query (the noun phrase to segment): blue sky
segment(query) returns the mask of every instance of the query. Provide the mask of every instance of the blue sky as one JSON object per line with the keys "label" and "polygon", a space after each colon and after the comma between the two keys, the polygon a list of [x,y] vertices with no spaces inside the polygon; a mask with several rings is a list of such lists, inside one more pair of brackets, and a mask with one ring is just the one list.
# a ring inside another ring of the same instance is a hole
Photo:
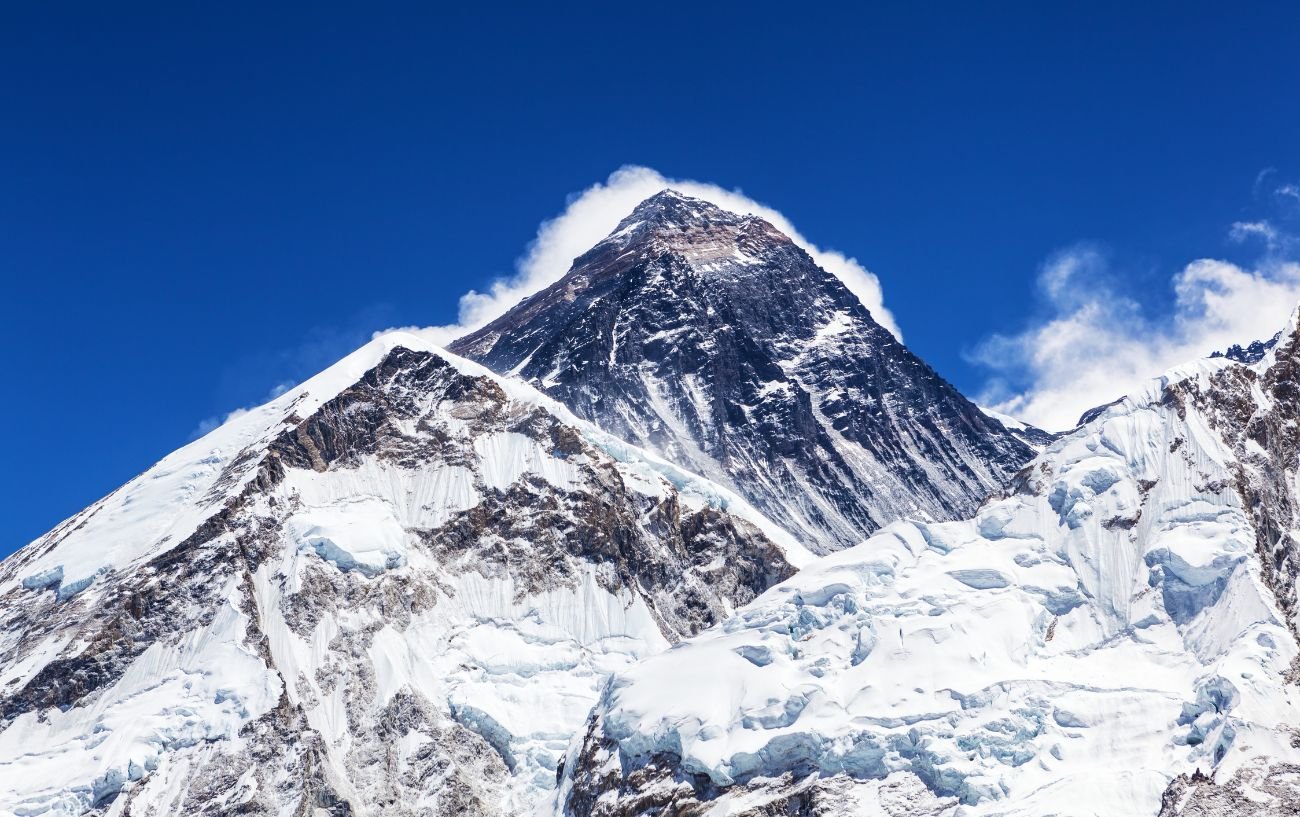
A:
{"label": "blue sky", "polygon": [[[201,424],[311,374],[387,326],[452,324],[461,294],[513,273],[542,222],[625,164],[734,189],[778,210],[811,241],[855,258],[878,276],[886,303],[910,345],[967,393],[1049,419],[1075,410],[1059,393],[1075,367],[1113,358],[1143,367],[1258,324],[1259,336],[1277,328],[1253,304],[1284,302],[1294,291],[1289,261],[1300,167],[1300,106],[1295,105],[1297,12],[1282,3],[1239,13],[1221,4],[1081,4],[1066,10],[1039,4],[906,4],[834,9],[813,4],[635,4],[623,10],[539,4],[450,9],[431,4],[278,4],[6,4],[0,10],[0,261],[4,279],[2,337],[11,367],[0,422],[9,432],[0,462],[0,555],[22,545],[188,440]],[[1206,292],[1225,293],[1233,318],[1205,329]],[[1063,342],[1083,360],[1034,352]],[[1191,270],[1189,263],[1208,257],[1237,265]]]}

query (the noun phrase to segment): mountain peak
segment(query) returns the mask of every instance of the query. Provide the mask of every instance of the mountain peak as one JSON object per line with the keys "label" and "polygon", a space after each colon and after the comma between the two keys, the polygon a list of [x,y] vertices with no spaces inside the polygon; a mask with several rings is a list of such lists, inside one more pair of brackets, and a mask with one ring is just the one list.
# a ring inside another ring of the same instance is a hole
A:
{"label": "mountain peak", "polygon": [[753,215],[743,215],[725,209],[707,200],[688,196],[670,188],[666,188],[638,204],[605,239],[575,261],[575,270],[601,257],[629,258],[658,257],[666,252],[676,256],[698,272],[716,276],[735,272],[737,267],[755,267],[758,259],[773,251],[795,248],[793,241],[768,222]]}
{"label": "mountain peak", "polygon": [[729,211],[707,200],[688,196],[670,188],[665,189],[642,201],[617,225],[610,238],[634,232],[642,234],[648,231],[706,229],[718,226],[736,227],[756,219]]}
{"label": "mountain peak", "polygon": [[856,543],[883,525],[907,515],[941,519],[972,510],[1032,455],[1029,446],[978,410],[882,327],[843,283],[770,223],[667,188],[640,203],[611,234],[576,260],[566,276],[485,327],[452,343],[451,351],[530,382],[577,413],[621,437],[733,489],[814,549],[823,552]]}
{"label": "mountain peak", "polygon": [[363,802],[412,803],[384,814],[449,813],[510,817],[541,812],[567,744],[555,736],[579,732],[607,673],[712,624],[794,571],[779,544],[799,545],[734,495],[578,420],[524,384],[499,378],[408,334],[389,332],[300,386],[195,441],[0,564],[0,813],[74,817],[108,814],[375,815]]}
{"label": "mountain peak", "polygon": [[645,199],[636,206],[628,218],[642,218],[660,216],[699,214],[711,211],[722,214],[735,215],[706,200],[689,196],[670,188],[666,188]]}
{"label": "mountain peak", "polygon": [[666,188],[645,199],[635,209],[637,209],[658,203],[676,201],[702,201],[704,200],[688,196],[672,188]]}

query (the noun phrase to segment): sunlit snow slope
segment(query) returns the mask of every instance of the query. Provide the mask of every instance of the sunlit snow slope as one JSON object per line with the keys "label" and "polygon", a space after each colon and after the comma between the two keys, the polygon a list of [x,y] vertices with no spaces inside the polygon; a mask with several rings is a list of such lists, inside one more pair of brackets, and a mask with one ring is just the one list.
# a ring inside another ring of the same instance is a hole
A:
{"label": "sunlit snow slope", "polygon": [[571,815],[977,815],[1133,817],[1137,815],[1292,815],[1300,812],[1300,719],[1296,631],[1297,458],[1300,454],[1300,343],[1293,322],[1276,348],[1254,364],[1206,359],[1171,372],[1051,445],[1022,474],[1006,498],[988,503],[969,522],[894,524],[860,546],[826,557],[757,599],[720,625],[619,675],[609,685],[566,769],[564,800]]}
{"label": "sunlit snow slope", "polygon": [[0,814],[488,815],[546,809],[565,748],[589,711],[605,675],[711,624],[792,572],[803,551],[734,495],[597,431],[527,386],[511,383],[409,336],[393,333],[366,346],[316,378],[178,451],[0,565]]}

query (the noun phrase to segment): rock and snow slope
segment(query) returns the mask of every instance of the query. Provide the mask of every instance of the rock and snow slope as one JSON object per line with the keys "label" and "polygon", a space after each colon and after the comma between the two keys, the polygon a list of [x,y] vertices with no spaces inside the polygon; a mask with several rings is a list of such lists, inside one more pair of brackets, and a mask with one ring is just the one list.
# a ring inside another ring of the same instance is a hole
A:
{"label": "rock and snow slope", "polygon": [[567,743],[583,722],[605,676],[712,623],[790,573],[804,552],[730,492],[629,446],[573,417],[550,398],[396,333],[375,341],[312,380],[187,446],[0,564],[0,813],[20,815],[265,814],[289,815],[516,814],[545,806]]}
{"label": "rock and snow slope", "polygon": [[1253,365],[1212,358],[1174,370],[1050,445],[1022,474],[1007,497],[987,504],[968,522],[893,524],[862,545],[821,559],[708,631],[614,677],[569,758],[562,797],[572,817],[660,814],[725,815],[974,815],[1101,817],[1148,815],[1289,815],[1300,813],[1300,669],[1296,637],[1300,450],[1300,339],[1294,321],[1276,346]]}
{"label": "rock and snow slope", "polygon": [[[0,815],[569,815],[573,817],[840,815],[1258,817],[1300,813],[1299,597],[1300,337],[1294,323],[1274,340],[1174,370],[1144,391],[1090,413],[1086,425],[1059,439],[979,411],[892,338],[842,286],[769,225],[667,192],[647,201],[561,281],[455,348],[533,381],[604,431],[534,389],[398,333],[379,339],[303,385],[192,443],[0,564]],[[830,552],[904,514],[865,543],[815,561],[788,530]],[[995,500],[976,507],[1029,457],[1030,447],[1043,450]],[[653,445],[676,465],[623,441]]]}
{"label": "rock and snow slope", "polygon": [[578,259],[563,279],[449,348],[499,372],[520,376],[605,429],[733,489],[812,548],[824,552],[857,543],[880,526],[904,516],[953,520],[970,514],[1034,453],[1022,437],[1037,430],[1010,430],[980,411],[876,322],[856,297],[788,238],[762,219],[727,212],[709,203],[666,190],[640,204],[612,234]]}

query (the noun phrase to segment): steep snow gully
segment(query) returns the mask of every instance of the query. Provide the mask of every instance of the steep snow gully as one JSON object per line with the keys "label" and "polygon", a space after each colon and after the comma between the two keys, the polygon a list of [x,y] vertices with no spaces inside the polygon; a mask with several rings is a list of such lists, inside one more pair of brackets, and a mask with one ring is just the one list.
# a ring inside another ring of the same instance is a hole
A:
{"label": "steep snow gully", "polygon": [[558,282],[446,352],[408,333],[385,334],[310,380],[187,445],[0,564],[0,815],[188,815],[568,817],[878,817],[1233,817],[1300,814],[1300,554],[1300,341],[1295,320],[1273,339],[1182,365],[1056,436],[977,408],[886,332],[841,285],[770,224],[667,191],[643,203]]}

